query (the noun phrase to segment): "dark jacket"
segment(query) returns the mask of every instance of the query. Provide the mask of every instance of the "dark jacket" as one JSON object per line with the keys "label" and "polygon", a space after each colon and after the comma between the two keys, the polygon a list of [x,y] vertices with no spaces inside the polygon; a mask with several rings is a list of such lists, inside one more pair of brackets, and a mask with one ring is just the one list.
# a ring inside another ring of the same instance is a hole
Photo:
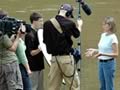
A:
{"label": "dark jacket", "polygon": [[52,53],[50,54],[55,55],[65,54],[69,53],[72,47],[73,42],[71,38],[71,36],[75,37],[75,38],[79,37],[80,33],[76,26],[74,22],[64,17],[58,15],[54,18],[56,18],[60,25],[63,31],[63,32],[64,33],[60,34],[53,25],[50,20],[49,20],[44,23],[43,30],[44,28],[43,34],[43,38],[44,38],[43,42],[46,44],[48,53]]}
{"label": "dark jacket", "polygon": [[37,31],[36,31],[32,29],[30,33],[28,33],[25,37],[26,51],[26,55],[28,59],[28,62],[30,66],[30,69],[33,71],[38,71],[44,69],[44,62],[43,57],[43,53],[41,52],[34,56],[30,56],[32,55],[30,53],[32,49],[33,50],[37,49],[39,44],[37,35]]}

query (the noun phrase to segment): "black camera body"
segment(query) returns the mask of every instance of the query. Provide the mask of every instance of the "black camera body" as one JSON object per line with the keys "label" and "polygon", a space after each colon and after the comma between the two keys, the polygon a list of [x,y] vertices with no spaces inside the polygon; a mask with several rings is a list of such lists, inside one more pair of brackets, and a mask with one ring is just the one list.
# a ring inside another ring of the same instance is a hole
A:
{"label": "black camera body", "polygon": [[[26,26],[26,32],[29,32],[29,28],[28,30],[27,28],[29,24],[26,24],[25,21],[16,19],[12,17],[6,17],[2,19],[0,19],[0,30],[4,36],[4,34],[7,34],[9,36],[13,35],[11,34],[16,34],[18,30],[21,25],[22,24]],[[25,32],[21,30],[22,33],[26,33]]]}

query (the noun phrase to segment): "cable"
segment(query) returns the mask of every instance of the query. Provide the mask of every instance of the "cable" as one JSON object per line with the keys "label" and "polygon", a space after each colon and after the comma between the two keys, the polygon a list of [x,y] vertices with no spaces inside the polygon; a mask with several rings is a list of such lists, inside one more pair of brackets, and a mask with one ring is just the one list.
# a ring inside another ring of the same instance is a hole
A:
{"label": "cable", "polygon": [[[76,69],[76,67],[77,67],[75,63],[74,64],[74,69],[73,74],[69,75],[67,75],[63,72],[58,60],[56,56],[55,57],[56,61],[61,72],[65,77],[69,78],[73,77],[71,82],[69,90],[73,89],[72,88],[74,77]],[[71,57],[71,56],[70,55],[70,57]]]}

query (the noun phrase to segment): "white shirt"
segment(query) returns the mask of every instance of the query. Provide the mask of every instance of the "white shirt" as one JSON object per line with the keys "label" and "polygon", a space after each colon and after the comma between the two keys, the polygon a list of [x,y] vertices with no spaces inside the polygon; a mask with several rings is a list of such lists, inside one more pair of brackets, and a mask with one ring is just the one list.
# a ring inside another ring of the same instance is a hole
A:
{"label": "white shirt", "polygon": [[[112,53],[113,52],[112,45],[114,43],[118,44],[118,40],[115,34],[106,35],[108,34],[107,33],[103,33],[101,36],[100,40],[98,44],[98,47],[99,53]],[[99,56],[98,59],[109,59],[112,57],[106,56]]]}
{"label": "white shirt", "polygon": [[43,51],[44,56],[46,59],[48,64],[51,65],[50,59],[51,60],[52,59],[52,55],[50,54],[48,54],[45,43],[43,41],[43,29],[39,29],[38,32],[38,38],[40,45],[39,44],[38,48],[41,49],[42,53]]}

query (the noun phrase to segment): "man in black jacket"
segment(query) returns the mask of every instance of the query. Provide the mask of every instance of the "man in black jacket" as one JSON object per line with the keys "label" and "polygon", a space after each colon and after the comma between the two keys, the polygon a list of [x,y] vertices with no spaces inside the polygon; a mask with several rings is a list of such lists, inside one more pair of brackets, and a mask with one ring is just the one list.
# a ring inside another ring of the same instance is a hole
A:
{"label": "man in black jacket", "polygon": [[62,28],[62,32],[61,34],[50,20],[49,20],[45,22],[43,27],[44,31],[43,33],[44,43],[46,44],[47,48],[47,52],[51,54],[52,54],[51,66],[49,74],[49,79],[48,90],[60,90],[60,88],[62,81],[63,78],[70,87],[70,90],[80,90],[80,82],[78,74],[74,67],[74,62],[73,57],[70,53],[73,43],[71,36],[75,37],[75,38],[79,37],[81,29],[82,21],[83,20],[78,20],[78,27],[76,26],[74,22],[69,19],[72,18],[73,18],[73,7],[69,4],[63,4],[63,6],[62,4],[58,13],[59,14],[55,16],[55,18],[58,22],[59,23],[61,28]]}
{"label": "man in black jacket", "polygon": [[26,52],[26,56],[27,56],[31,71],[32,71],[32,74],[30,75],[32,82],[32,90],[44,90],[43,85],[43,73],[44,65],[43,54],[39,48],[38,47],[39,43],[37,34],[37,30],[41,28],[43,25],[43,19],[39,13],[33,12],[30,16],[31,26],[30,28],[31,30],[32,31],[25,36]]}

